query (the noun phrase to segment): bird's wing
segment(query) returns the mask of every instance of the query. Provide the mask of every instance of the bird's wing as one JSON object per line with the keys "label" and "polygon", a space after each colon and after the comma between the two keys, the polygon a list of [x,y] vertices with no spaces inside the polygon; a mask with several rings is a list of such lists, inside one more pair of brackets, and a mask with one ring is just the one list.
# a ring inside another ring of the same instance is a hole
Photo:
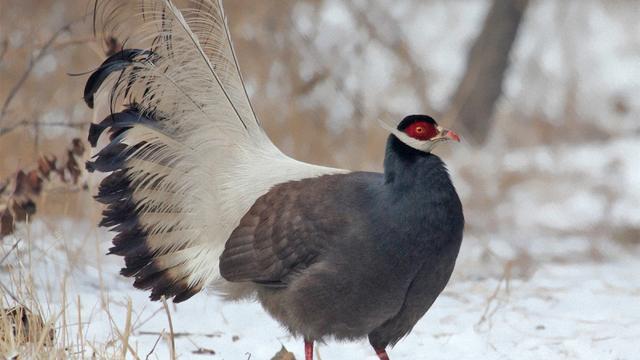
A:
{"label": "bird's wing", "polygon": [[321,259],[327,248],[336,247],[336,242],[352,238],[348,233],[354,229],[361,229],[362,221],[358,216],[361,212],[354,210],[361,198],[365,202],[367,193],[363,190],[360,172],[349,174],[331,175],[280,184],[259,198],[243,218],[228,240],[220,260],[221,274],[226,280],[236,282],[250,281],[270,286],[286,286],[291,277]]}
{"label": "bird's wing", "polygon": [[[111,174],[102,181],[97,198],[107,205],[101,224],[117,232],[110,252],[124,256],[126,265],[122,270],[123,275],[135,277],[135,287],[151,290],[151,298],[173,297],[176,302],[185,300],[213,281],[220,279],[218,259],[230,234],[256,200],[275,185],[291,181],[347,171],[302,163],[286,156],[272,144],[252,110],[235,58],[221,5],[215,0],[192,1],[193,8],[180,12],[170,0],[112,1],[96,2],[96,26],[126,42],[128,48],[109,57],[88,79],[83,97],[90,107],[106,107],[110,112],[103,121],[90,127],[89,141],[99,149],[87,168]],[[105,146],[100,139],[105,132],[111,134]]]}

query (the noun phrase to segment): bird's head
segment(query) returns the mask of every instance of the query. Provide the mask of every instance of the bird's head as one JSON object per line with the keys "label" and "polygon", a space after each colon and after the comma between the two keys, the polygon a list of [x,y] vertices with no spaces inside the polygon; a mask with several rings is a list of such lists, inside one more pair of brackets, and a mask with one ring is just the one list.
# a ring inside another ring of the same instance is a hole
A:
{"label": "bird's head", "polygon": [[425,115],[409,115],[402,120],[395,128],[384,122],[381,122],[382,126],[393,134],[399,140],[405,144],[417,150],[425,152],[431,152],[436,145],[451,140],[460,142],[460,137],[454,132],[438,125],[432,117]]}

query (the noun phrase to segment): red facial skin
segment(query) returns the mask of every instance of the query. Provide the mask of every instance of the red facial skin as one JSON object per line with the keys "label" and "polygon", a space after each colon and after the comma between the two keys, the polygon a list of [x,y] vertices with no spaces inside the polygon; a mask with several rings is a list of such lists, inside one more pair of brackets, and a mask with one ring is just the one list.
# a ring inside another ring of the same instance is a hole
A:
{"label": "red facial skin", "polygon": [[416,121],[408,126],[404,131],[407,135],[413,138],[424,141],[424,140],[428,140],[438,135],[438,131],[434,124],[422,121]]}

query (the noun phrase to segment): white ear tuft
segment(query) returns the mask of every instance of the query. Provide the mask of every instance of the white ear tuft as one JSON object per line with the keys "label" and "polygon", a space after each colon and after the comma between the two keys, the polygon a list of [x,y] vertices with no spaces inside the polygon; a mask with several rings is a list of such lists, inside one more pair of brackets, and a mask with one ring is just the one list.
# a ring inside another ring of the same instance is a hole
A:
{"label": "white ear tuft", "polygon": [[429,152],[434,148],[435,142],[427,140],[421,140],[415,139],[409,136],[405,133],[397,129],[397,127],[393,125],[382,119],[378,119],[380,126],[384,129],[388,131],[405,144],[417,150],[424,152]]}

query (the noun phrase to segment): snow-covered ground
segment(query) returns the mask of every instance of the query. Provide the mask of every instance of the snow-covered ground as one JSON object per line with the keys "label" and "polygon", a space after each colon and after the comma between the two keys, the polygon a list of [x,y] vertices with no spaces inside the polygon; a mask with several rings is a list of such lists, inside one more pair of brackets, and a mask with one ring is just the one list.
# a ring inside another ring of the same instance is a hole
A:
{"label": "snow-covered ground", "polygon": [[[571,255],[586,247],[588,239],[535,239],[536,245],[531,248],[532,258],[514,256],[508,239],[491,239],[490,247],[472,236],[466,239],[455,273],[448,287],[410,335],[389,352],[391,359],[637,359],[637,341],[640,337],[640,258],[637,252],[611,245],[607,256],[600,260],[572,259]],[[80,327],[85,341],[100,349],[99,357],[119,353],[118,331],[124,335],[128,299],[132,301],[132,334],[128,341],[140,358],[169,358],[169,344],[163,339],[153,348],[161,332],[169,332],[167,316],[161,304],[148,301],[146,293],[132,288],[130,280],[118,276],[121,258],[104,255],[110,234],[96,230],[91,223],[64,221],[52,225],[37,221],[28,232],[24,229],[3,241],[1,254],[8,251],[15,239],[23,239],[2,266],[17,272],[20,258],[24,272],[30,268],[36,289],[49,314],[60,314],[64,293],[67,305],[67,344],[75,344]],[[303,359],[302,340],[292,338],[255,303],[225,303],[212,294],[198,294],[187,302],[170,306],[177,354],[179,359],[270,359],[283,345]],[[318,345],[319,359],[376,359],[367,341],[353,343],[327,343]],[[80,298],[82,325],[78,326],[76,308]],[[6,271],[0,277],[5,285],[12,283]],[[92,351],[87,346],[85,357],[90,358]],[[31,247],[31,265],[26,261]]]}
{"label": "snow-covered ground", "polygon": [[[638,180],[640,141],[632,136],[603,142],[558,147],[542,146],[502,152],[492,149],[459,149],[447,157],[454,180],[465,203],[468,227],[456,269],[448,287],[410,335],[389,352],[391,359],[636,359],[640,334],[640,226]],[[0,242],[0,259],[11,252],[1,263],[0,281],[14,293],[31,283],[45,315],[55,320],[58,339],[76,359],[84,341],[84,358],[90,358],[95,350],[98,358],[114,358],[121,354],[129,299],[131,303],[130,357],[166,359],[171,355],[166,336],[170,329],[164,305],[147,300],[148,293],[133,289],[131,281],[118,275],[122,259],[105,255],[112,234],[96,229],[97,214],[79,220],[54,220],[43,217]],[[303,359],[303,341],[291,337],[254,302],[224,303],[214,294],[200,293],[183,304],[169,304],[178,359],[270,359],[283,346]],[[353,343],[329,343],[317,345],[318,359],[376,359],[366,339]],[[10,296],[3,294],[4,304],[11,303]]]}

